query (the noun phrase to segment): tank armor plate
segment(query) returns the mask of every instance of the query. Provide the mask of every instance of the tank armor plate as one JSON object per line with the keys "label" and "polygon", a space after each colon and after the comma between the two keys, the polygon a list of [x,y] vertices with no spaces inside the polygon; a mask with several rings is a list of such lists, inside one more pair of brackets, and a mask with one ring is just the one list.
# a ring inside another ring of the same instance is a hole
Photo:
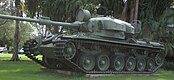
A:
{"label": "tank armor plate", "polygon": [[[26,56],[45,67],[50,68],[54,68],[79,72],[87,74],[149,74],[154,72],[159,69],[162,65],[164,60],[164,56],[161,53],[161,48],[155,48],[131,45],[132,44],[125,44],[100,41],[95,40],[77,39],[66,38],[62,38],[53,42],[55,51],[54,50],[56,58],[44,60],[40,61],[36,59],[33,55],[35,51],[35,49],[33,49],[32,42],[28,41],[24,46],[28,46],[28,50],[27,47],[23,47],[26,54]],[[120,61],[122,60],[124,61],[124,65],[123,68],[119,68],[123,63]],[[118,56],[124,57],[123,58],[123,59],[115,59],[116,57],[118,58]],[[49,63],[49,61],[53,61],[54,59],[54,63]],[[143,61],[141,60],[145,60],[145,64]],[[110,66],[108,67],[105,66]]]}

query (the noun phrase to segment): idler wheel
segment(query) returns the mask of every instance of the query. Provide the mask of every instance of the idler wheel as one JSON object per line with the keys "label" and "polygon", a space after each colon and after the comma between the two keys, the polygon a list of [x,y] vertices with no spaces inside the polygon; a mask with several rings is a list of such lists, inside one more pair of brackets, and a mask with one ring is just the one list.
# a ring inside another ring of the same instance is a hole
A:
{"label": "idler wheel", "polygon": [[133,71],[134,70],[136,66],[136,62],[135,58],[131,56],[132,57],[129,57],[127,58],[125,67],[127,71]]}
{"label": "idler wheel", "polygon": [[112,68],[116,71],[122,71],[124,67],[125,63],[124,57],[122,56],[114,56],[112,63]]}
{"label": "idler wheel", "polygon": [[66,59],[71,59],[75,56],[76,52],[76,48],[75,44],[71,42],[67,42],[65,45],[64,50],[64,54],[63,54]]}
{"label": "idler wheel", "polygon": [[151,72],[152,71],[153,71],[155,67],[155,63],[154,59],[150,58],[148,58],[146,67],[147,71]]}
{"label": "idler wheel", "polygon": [[37,42],[35,39],[31,39],[25,42],[23,48],[25,49],[23,49],[25,54],[28,55],[34,54],[32,55],[36,56],[38,55],[38,53],[35,53],[35,51],[37,48],[38,43]]}
{"label": "idler wheel", "polygon": [[106,55],[99,55],[97,58],[97,68],[101,71],[105,71],[109,68],[110,62],[110,60],[108,56]]}
{"label": "idler wheel", "polygon": [[95,59],[93,55],[91,54],[82,54],[82,55],[79,60],[79,65],[84,69],[88,71],[90,71],[94,69],[95,63]]}
{"label": "idler wheel", "polygon": [[143,58],[138,58],[137,61],[137,66],[136,66],[138,71],[142,72],[143,71],[145,70],[146,64],[146,60]]}
{"label": "idler wheel", "polygon": [[164,58],[165,60],[164,55],[158,53],[155,57],[155,61],[158,66],[163,64],[164,62]]}
{"label": "idler wheel", "polygon": [[43,55],[42,60],[46,65],[46,67],[55,69],[56,67],[57,69],[57,63],[56,59],[48,58],[44,56]]}

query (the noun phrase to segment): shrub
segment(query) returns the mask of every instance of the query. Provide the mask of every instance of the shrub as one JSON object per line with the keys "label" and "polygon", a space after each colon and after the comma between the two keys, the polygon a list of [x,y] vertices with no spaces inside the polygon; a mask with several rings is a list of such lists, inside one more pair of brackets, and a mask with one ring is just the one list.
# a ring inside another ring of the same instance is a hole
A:
{"label": "shrub", "polygon": [[163,66],[162,67],[163,69],[168,70],[174,70],[174,62],[171,62],[165,61]]}

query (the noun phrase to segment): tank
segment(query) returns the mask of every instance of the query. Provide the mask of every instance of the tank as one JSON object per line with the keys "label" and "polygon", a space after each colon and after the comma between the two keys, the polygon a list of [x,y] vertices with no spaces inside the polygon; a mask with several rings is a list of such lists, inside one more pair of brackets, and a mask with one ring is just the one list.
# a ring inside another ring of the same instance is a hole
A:
{"label": "tank", "polygon": [[[76,21],[72,23],[62,22],[58,22],[49,20],[49,18],[43,18],[35,19],[18,17],[5,15],[0,15],[0,18],[16,20],[21,21],[25,21],[38,23],[41,25],[49,25],[62,27],[59,34],[54,34],[38,39],[31,39],[25,42],[23,47],[26,56],[34,61],[39,64],[47,68],[73,71],[81,73],[90,74],[120,74],[124,73],[133,74],[152,73],[156,71],[163,65],[164,59],[163,51],[164,49],[163,44],[159,42],[149,41],[141,39],[134,39],[134,35],[141,31],[141,22],[136,20],[131,23],[126,22],[115,18],[111,16],[106,16],[100,15],[96,17],[91,17],[89,10],[80,9],[76,17]],[[42,55],[42,60],[36,58],[37,55]],[[66,32],[65,33],[64,29],[71,29]]]}

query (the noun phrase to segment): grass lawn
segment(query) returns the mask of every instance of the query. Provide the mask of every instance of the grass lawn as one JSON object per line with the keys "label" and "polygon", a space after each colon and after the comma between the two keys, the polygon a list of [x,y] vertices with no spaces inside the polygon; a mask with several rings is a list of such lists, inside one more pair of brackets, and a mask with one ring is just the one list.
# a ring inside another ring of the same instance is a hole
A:
{"label": "grass lawn", "polygon": [[[128,75],[122,76],[105,77],[88,78],[83,76],[70,76],[59,74],[58,73],[42,71],[40,68],[41,68],[41,66],[33,62],[18,62],[4,61],[0,61],[0,80],[90,80],[88,79],[97,80],[173,80],[174,78],[174,71],[169,71],[159,70],[155,73],[158,74],[160,74],[160,76],[129,76]],[[0,55],[0,58],[2,58],[2,55]]]}
{"label": "grass lawn", "polygon": [[[0,60],[10,60],[12,56],[12,54],[4,53],[0,53]],[[28,58],[24,55],[26,54],[20,54],[18,55],[21,61],[22,60],[32,60]],[[40,55],[36,57],[40,58],[38,59],[41,59],[41,56]]]}

